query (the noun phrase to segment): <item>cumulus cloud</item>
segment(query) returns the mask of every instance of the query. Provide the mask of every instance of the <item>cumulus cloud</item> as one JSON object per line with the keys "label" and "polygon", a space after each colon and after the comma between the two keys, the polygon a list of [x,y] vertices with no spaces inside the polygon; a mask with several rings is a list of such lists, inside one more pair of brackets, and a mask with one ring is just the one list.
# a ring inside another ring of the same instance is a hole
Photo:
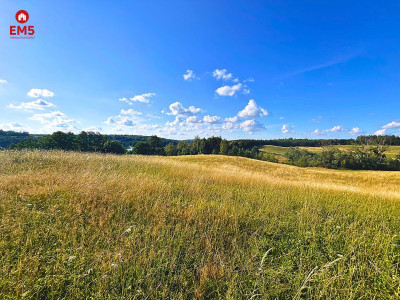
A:
{"label": "cumulus cloud", "polygon": [[186,74],[183,74],[183,77],[185,81],[192,81],[192,80],[197,78],[196,75],[195,75],[193,70],[187,69],[186,72]]}
{"label": "cumulus cloud", "polygon": [[1,79],[0,80],[0,84],[7,84],[8,83],[7,80]]}
{"label": "cumulus cloud", "polygon": [[219,88],[215,91],[218,95],[223,96],[233,96],[242,88],[242,84],[240,83],[237,84],[232,86],[230,86],[226,85]]}
{"label": "cumulus cloud", "polygon": [[290,126],[286,124],[284,124],[281,129],[281,132],[285,134],[289,133],[293,133],[292,129],[294,128],[293,124],[292,126]]}
{"label": "cumulus cloud", "polygon": [[203,121],[208,124],[216,124],[220,122],[221,118],[222,117],[217,116],[213,116],[208,115],[204,116]]}
{"label": "cumulus cloud", "polygon": [[8,107],[14,109],[33,110],[43,110],[47,108],[53,107],[55,106],[54,104],[49,102],[42,99],[38,99],[30,102],[23,102],[19,105],[17,105],[9,104]]}
{"label": "cumulus cloud", "polygon": [[0,129],[5,130],[20,131],[24,131],[25,129],[25,127],[19,123],[15,122],[11,122],[13,123],[1,124],[0,125]]}
{"label": "cumulus cloud", "polygon": [[132,109],[127,109],[129,110],[122,109],[121,112],[121,114],[128,115],[142,115],[142,113],[138,111],[136,111]]}
{"label": "cumulus cloud", "polygon": [[252,132],[258,131],[264,129],[264,126],[258,122],[253,119],[251,119],[245,121],[240,124],[240,128],[242,128],[242,129],[250,134],[254,133]]}
{"label": "cumulus cloud", "polygon": [[382,127],[382,128],[387,129],[393,129],[400,128],[400,123],[398,122],[393,121],[393,122],[387,124]]}
{"label": "cumulus cloud", "polygon": [[315,129],[313,132],[313,134],[318,135],[320,135],[322,133],[319,129]]}
{"label": "cumulus cloud", "polygon": [[197,116],[195,115],[191,116],[190,116],[186,118],[186,122],[189,123],[198,123],[199,121]]}
{"label": "cumulus cloud", "polygon": [[241,117],[246,118],[250,118],[259,117],[268,116],[268,111],[263,108],[258,106],[254,100],[255,99],[250,99],[246,107],[241,111],[239,111],[238,116]]}
{"label": "cumulus cloud", "polygon": [[108,125],[126,126],[130,127],[135,125],[132,119],[129,118],[129,117],[118,115],[119,116],[112,117],[108,117],[106,121],[104,123]]}
{"label": "cumulus cloud", "polygon": [[349,132],[351,134],[360,134],[362,132],[360,128],[356,127],[352,128]]}
{"label": "cumulus cloud", "polygon": [[52,112],[39,114],[35,114],[31,117],[28,119],[32,120],[37,121],[44,125],[43,130],[48,131],[60,130],[65,131],[76,131],[78,130],[73,124],[79,123],[76,120],[72,119],[68,119],[65,114],[59,111],[54,111]]}
{"label": "cumulus cloud", "polygon": [[28,96],[32,98],[45,97],[45,98],[49,97],[53,97],[54,95],[54,93],[53,92],[46,89],[31,89],[27,94]]}
{"label": "cumulus cloud", "polygon": [[374,132],[374,135],[385,135],[386,133],[386,129],[384,128],[379,130],[378,130]]}
{"label": "cumulus cloud", "polygon": [[228,73],[226,69],[217,69],[213,71],[212,76],[218,80],[222,79],[223,80],[228,80],[232,79],[233,76],[232,73]]}
{"label": "cumulus cloud", "polygon": [[135,102],[149,103],[150,101],[149,99],[157,94],[153,93],[143,93],[145,94],[136,95],[132,97],[129,98],[129,99],[125,97],[119,98],[119,101],[125,102],[131,105],[134,101]]}
{"label": "cumulus cloud", "polygon": [[350,130],[340,125],[337,125],[333,127],[332,128],[323,130],[317,129],[316,128],[313,132],[313,134],[318,135],[323,135],[332,133],[336,133],[345,132],[353,135],[355,134],[359,134],[363,131],[360,128],[356,127],[354,127]]}
{"label": "cumulus cloud", "polygon": [[54,111],[52,112],[39,114],[35,114],[31,117],[29,118],[30,120],[39,121],[44,124],[48,122],[49,119],[60,118],[64,118],[66,115],[60,111]]}
{"label": "cumulus cloud", "polygon": [[170,112],[167,112],[168,115],[183,116],[189,116],[197,114],[203,111],[202,110],[202,109],[194,107],[195,106],[189,106],[189,108],[185,108],[180,102],[175,102],[169,105]]}
{"label": "cumulus cloud", "polygon": [[400,122],[393,121],[389,123],[381,127],[382,128],[378,130],[373,134],[378,135],[385,135],[387,132],[387,130],[395,129],[399,129],[400,127]]}
{"label": "cumulus cloud", "polygon": [[327,131],[334,132],[343,132],[344,130],[343,126],[341,126],[337,125]]}
{"label": "cumulus cloud", "polygon": [[228,130],[233,131],[231,130],[236,129],[240,126],[237,123],[239,119],[237,116],[233,116],[235,117],[231,117],[225,118],[224,122],[221,129]]}

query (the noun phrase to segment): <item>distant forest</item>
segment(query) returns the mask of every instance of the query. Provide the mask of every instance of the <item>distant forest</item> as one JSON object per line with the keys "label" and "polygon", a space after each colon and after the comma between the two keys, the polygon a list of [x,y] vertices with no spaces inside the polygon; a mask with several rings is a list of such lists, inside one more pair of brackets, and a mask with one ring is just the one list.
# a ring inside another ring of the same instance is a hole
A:
{"label": "distant forest", "polygon": [[[368,144],[391,145],[400,145],[400,137],[392,135],[378,136],[371,135],[373,136],[359,136],[355,139],[296,139],[292,138],[282,139],[270,139],[260,140],[246,139],[234,140],[231,142],[240,142],[243,148],[250,149],[255,146],[259,147],[265,145],[272,145],[286,147],[316,147],[332,145],[355,145]],[[13,144],[17,144],[20,142],[29,138],[37,139],[46,135],[42,134],[31,134],[27,132],[4,131],[0,129],[0,147],[6,148]],[[126,148],[132,148],[139,142],[145,142],[149,140],[151,136],[133,135],[104,135],[109,139],[119,141]],[[172,139],[160,138],[164,147],[165,146],[170,143],[177,144],[181,141]],[[189,138],[186,142],[191,142]]]}
{"label": "distant forest", "polygon": [[[400,156],[395,158],[388,158],[385,154],[386,147],[390,145],[400,145],[400,137],[394,136],[360,136],[355,139],[297,139],[253,140],[235,140],[229,141],[219,137],[199,138],[181,141],[162,138],[156,136],[124,135],[103,135],[99,133],[81,131],[79,134],[67,133],[59,131],[49,135],[32,135],[26,132],[20,133],[0,130],[0,147],[4,149],[36,149],[93,152],[120,154],[158,155],[176,156],[181,155],[214,154],[246,157],[265,161],[278,162],[274,154],[258,150],[262,145],[274,145],[290,148],[286,155],[287,163],[303,167],[321,167],[339,169],[393,170],[400,170]],[[302,146],[315,147],[323,147],[322,153],[314,153],[297,148]],[[335,145],[355,145],[354,149],[343,151],[329,146]]]}

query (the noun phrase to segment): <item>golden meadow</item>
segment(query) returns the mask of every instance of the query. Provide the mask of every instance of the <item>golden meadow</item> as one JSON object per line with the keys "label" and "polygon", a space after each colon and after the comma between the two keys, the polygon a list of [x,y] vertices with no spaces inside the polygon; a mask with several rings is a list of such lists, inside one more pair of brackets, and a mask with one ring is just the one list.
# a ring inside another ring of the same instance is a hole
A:
{"label": "golden meadow", "polygon": [[0,151],[0,299],[55,299],[264,299],[275,298],[398,299],[400,291],[400,172],[344,171],[297,167],[242,158],[214,155],[167,157],[126,155],[122,156],[42,151]]}

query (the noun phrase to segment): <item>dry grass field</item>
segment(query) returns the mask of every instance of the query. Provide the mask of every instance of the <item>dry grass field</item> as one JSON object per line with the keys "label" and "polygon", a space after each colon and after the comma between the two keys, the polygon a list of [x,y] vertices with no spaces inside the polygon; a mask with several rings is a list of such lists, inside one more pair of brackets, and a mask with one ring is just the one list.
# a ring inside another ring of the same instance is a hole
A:
{"label": "dry grass field", "polygon": [[271,298],[288,299],[313,298],[336,299],[398,299],[400,294],[400,172],[358,171],[343,171],[294,167],[237,157],[208,155],[171,157],[125,156],[55,152],[19,152],[1,151],[0,156],[0,299],[53,299],[267,299]]}

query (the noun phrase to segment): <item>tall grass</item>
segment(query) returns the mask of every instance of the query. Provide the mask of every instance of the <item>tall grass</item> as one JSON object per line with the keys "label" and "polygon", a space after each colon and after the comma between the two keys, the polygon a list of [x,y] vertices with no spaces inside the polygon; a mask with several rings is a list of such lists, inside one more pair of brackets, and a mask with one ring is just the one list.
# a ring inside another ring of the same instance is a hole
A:
{"label": "tall grass", "polygon": [[114,299],[118,298],[139,299],[236,299],[297,298],[380,299],[399,298],[400,226],[400,174],[395,172],[361,171],[339,171],[319,169],[305,169],[236,157],[210,156],[155,157],[143,156],[120,156],[55,152],[7,152],[0,152],[0,298],[25,298],[40,299],[63,298],[74,299],[93,298]]}

